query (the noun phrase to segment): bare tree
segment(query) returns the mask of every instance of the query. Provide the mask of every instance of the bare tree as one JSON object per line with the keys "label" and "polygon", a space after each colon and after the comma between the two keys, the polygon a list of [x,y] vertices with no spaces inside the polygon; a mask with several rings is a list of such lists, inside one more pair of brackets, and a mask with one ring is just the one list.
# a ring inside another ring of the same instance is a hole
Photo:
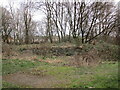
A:
{"label": "bare tree", "polygon": [[10,24],[11,20],[11,17],[10,12],[6,9],[2,7],[2,28],[3,26],[2,31],[2,38],[4,42],[9,43],[10,43],[9,40],[10,35],[12,31],[12,29],[10,25],[11,23]]}
{"label": "bare tree", "polygon": [[50,5],[51,3],[50,4],[47,0],[47,2],[45,2],[46,12],[47,10],[46,16],[47,14],[46,19],[47,17],[46,28],[47,26],[46,34],[49,38],[50,42],[53,43],[52,37],[53,35],[52,26],[52,22],[51,18],[52,10]]}
{"label": "bare tree", "polygon": [[30,27],[32,20],[32,12],[31,8],[32,2],[28,1],[25,3],[23,3],[22,7],[23,5],[23,18],[25,29],[25,43],[28,44],[29,44],[29,35]]}
{"label": "bare tree", "polygon": [[82,43],[89,43],[96,38],[103,35],[108,35],[112,32],[115,27],[115,25],[114,23],[116,19],[115,18],[114,6],[113,3],[107,2],[75,2],[77,1],[71,2],[50,2],[46,1],[46,2],[38,2],[40,5],[41,6],[36,8],[42,9],[45,13],[46,17],[46,34],[48,37],[51,43],[53,42],[52,39],[53,35],[54,36],[56,32],[59,39],[59,42],[64,41],[64,40],[67,36],[67,32],[66,34],[67,31],[69,36],[69,41],[71,41],[71,38],[78,41],[75,42],[80,42],[79,38],[83,39],[82,40]]}
{"label": "bare tree", "polygon": [[[117,25],[118,29],[117,27],[117,33],[116,37],[117,41],[116,39],[118,45],[120,46],[120,1],[118,4],[117,13],[117,17],[116,15],[117,19],[117,23],[116,21]],[[120,49],[120,48],[119,47],[119,49]],[[120,53],[120,50],[119,51]]]}
{"label": "bare tree", "polygon": [[114,8],[112,3],[107,2],[103,3],[105,2],[95,2],[91,4],[92,6],[91,5],[92,9],[91,7],[91,13],[88,14],[90,15],[89,18],[90,21],[88,21],[89,23],[85,38],[85,42],[88,43],[86,42],[90,42],[95,38],[99,36],[104,33],[108,32],[108,30],[112,30],[115,26],[114,21],[115,16],[114,18],[114,13],[110,10],[113,8]]}

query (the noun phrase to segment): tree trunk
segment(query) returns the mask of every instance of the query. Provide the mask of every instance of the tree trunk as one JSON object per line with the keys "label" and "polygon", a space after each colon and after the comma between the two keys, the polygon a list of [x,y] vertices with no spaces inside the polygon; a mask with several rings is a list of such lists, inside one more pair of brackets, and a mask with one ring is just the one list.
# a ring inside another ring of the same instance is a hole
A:
{"label": "tree trunk", "polygon": [[28,29],[26,29],[25,41],[26,44],[29,44],[29,40]]}

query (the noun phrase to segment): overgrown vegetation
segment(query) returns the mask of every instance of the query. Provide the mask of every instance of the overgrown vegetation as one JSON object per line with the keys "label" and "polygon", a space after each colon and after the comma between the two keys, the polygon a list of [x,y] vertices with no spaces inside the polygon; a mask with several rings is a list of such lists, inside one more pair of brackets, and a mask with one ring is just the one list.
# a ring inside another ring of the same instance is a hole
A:
{"label": "overgrown vegetation", "polygon": [[[19,56],[19,54],[27,54],[27,53],[31,55],[38,55],[43,57],[43,58],[47,57],[51,58],[49,57],[56,56],[71,56],[75,55],[76,52],[78,52],[82,54],[83,53],[89,53],[89,52],[96,55],[97,56],[104,60],[118,60],[119,56],[118,54],[119,46],[117,45],[115,45],[104,42],[103,43],[97,42],[97,44],[96,45],[90,44],[84,44],[78,45],[80,46],[76,48],[75,44],[69,43],[67,44],[66,42],[66,45],[64,44],[49,44],[49,46],[47,42],[44,46],[42,45],[37,44],[35,45],[20,45],[18,46],[12,45],[10,49],[12,50],[6,49],[5,50],[3,49],[3,50],[5,54],[8,53],[7,56]],[[2,47],[5,48],[7,47],[5,46]],[[9,53],[10,52],[12,53]]]}

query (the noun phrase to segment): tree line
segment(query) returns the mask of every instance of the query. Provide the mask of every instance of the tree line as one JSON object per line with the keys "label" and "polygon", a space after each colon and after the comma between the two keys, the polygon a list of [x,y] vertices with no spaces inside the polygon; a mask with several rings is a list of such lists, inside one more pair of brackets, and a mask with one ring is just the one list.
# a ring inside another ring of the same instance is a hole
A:
{"label": "tree line", "polygon": [[[93,41],[95,39],[99,37],[103,37],[110,36],[116,37],[117,36],[117,32],[118,24],[117,25],[118,19],[118,12],[117,8],[113,2],[78,2],[76,1],[72,2],[66,1],[68,2],[50,2],[46,0],[45,2],[41,1],[35,2],[29,1],[20,3],[20,7],[18,8],[13,8],[13,6],[10,2],[8,6],[10,8],[8,9],[5,7],[1,7],[2,11],[2,19],[1,17],[2,23],[1,30],[2,34],[3,42],[10,43],[11,43],[11,39],[9,38],[13,38],[13,43],[17,43],[21,44],[23,43],[27,44],[35,42],[35,38],[38,34],[39,37],[44,37],[44,41],[49,41],[52,43],[54,42],[53,38],[55,37],[58,38],[58,42],[63,42],[67,41],[71,42],[71,40],[73,40],[77,42],[85,43],[89,43]],[[42,20],[43,21],[35,21],[33,18],[35,10],[36,11],[40,12],[39,11],[43,12],[45,16]]]}

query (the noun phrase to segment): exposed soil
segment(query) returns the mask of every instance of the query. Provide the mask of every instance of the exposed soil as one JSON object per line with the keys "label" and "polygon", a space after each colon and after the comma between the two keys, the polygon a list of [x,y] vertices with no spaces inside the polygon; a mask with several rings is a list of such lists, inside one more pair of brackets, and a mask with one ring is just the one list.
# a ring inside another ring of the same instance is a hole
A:
{"label": "exposed soil", "polygon": [[41,76],[37,75],[35,75],[19,72],[17,73],[16,73],[8,75],[2,77],[3,80],[8,82],[14,84],[22,86],[26,86],[27,88],[27,86],[35,88],[47,88],[54,87],[54,85],[59,84],[65,83],[67,81],[63,80],[59,80],[56,78],[52,76],[43,76],[39,75]]}

